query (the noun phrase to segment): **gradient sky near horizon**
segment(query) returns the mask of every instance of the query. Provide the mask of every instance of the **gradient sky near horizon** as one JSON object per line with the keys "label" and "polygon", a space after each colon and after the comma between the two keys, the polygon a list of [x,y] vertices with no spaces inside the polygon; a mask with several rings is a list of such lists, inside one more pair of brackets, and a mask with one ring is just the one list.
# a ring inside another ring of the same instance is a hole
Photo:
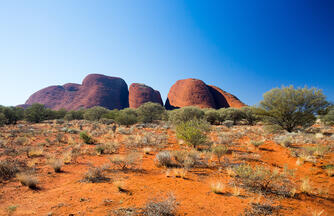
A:
{"label": "gradient sky near horizon", "polygon": [[209,84],[215,85],[235,95],[244,102],[250,105],[257,104],[262,98],[262,94],[272,88],[284,85],[305,86],[321,88],[330,101],[334,101],[334,0],[282,0],[278,1],[258,0],[249,1],[245,0],[216,1],[210,0],[137,0],[59,0],[55,1],[47,0],[0,0],[0,105],[20,105],[34,92],[50,85],[60,85],[70,82],[81,83],[86,74],[95,73],[121,77],[130,85],[132,82],[144,83],[160,91],[164,102],[170,88],[178,79],[191,78],[198,78]]}

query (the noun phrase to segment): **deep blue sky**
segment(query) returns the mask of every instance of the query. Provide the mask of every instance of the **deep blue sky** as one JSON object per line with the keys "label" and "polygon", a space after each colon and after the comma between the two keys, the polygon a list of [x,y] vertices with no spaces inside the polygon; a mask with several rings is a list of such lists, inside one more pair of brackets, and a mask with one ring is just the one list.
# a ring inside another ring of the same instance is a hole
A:
{"label": "deep blue sky", "polygon": [[80,83],[89,72],[122,77],[129,85],[134,82],[144,83],[160,91],[165,102],[169,89],[176,80],[187,78],[197,78],[221,88],[237,96],[246,103],[252,105],[258,103],[262,98],[262,94],[272,88],[288,85],[317,87],[323,89],[329,100],[334,101],[334,1],[330,0],[282,0],[278,1],[258,0],[249,1],[233,0],[229,1],[163,0],[104,0],[89,1],[79,0],[36,1],[0,0],[0,104],[11,105],[21,104],[34,92],[49,85],[62,84],[69,82]]}

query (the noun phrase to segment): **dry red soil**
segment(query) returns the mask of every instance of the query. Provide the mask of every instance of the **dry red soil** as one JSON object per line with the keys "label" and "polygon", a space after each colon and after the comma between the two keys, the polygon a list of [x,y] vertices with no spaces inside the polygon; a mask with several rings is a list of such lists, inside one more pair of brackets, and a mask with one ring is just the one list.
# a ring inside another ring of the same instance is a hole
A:
{"label": "dry red soil", "polygon": [[[323,210],[321,216],[334,215],[334,177],[330,177],[323,167],[334,163],[334,141],[333,136],[315,137],[314,133],[310,143],[300,141],[293,143],[293,149],[319,144],[329,146],[329,151],[322,157],[318,157],[312,162],[306,161],[300,165],[296,165],[297,157],[292,156],[291,150],[272,141],[275,135],[266,133],[262,126],[237,126],[230,128],[219,126],[213,126],[208,136],[212,142],[219,142],[219,136],[228,137],[233,142],[229,144],[229,153],[223,156],[224,163],[233,164],[247,163],[253,166],[262,165],[283,172],[284,167],[294,171],[294,175],[289,177],[295,186],[295,195],[291,197],[286,197],[273,194],[264,194],[259,191],[252,192],[238,185],[234,186],[230,184],[234,177],[229,174],[227,166],[219,165],[216,157],[202,152],[198,153],[206,165],[190,168],[183,179],[172,176],[172,168],[158,167],[155,162],[156,154],[160,151],[166,150],[173,151],[182,149],[189,150],[191,149],[178,140],[173,129],[159,125],[149,128],[121,128],[116,134],[112,134],[111,126],[95,123],[75,121],[61,124],[54,122],[29,125],[25,124],[0,128],[0,138],[3,142],[0,152],[0,160],[15,160],[26,163],[21,169],[32,170],[39,181],[37,190],[33,190],[21,184],[15,177],[0,183],[0,215],[115,215],[114,210],[125,208],[132,208],[137,209],[144,208],[148,201],[167,197],[171,193],[175,196],[177,204],[176,215],[243,215],[245,208],[251,208],[251,203],[268,203],[273,206],[280,206],[279,212],[272,215],[315,215]],[[88,145],[83,143],[78,134],[63,132],[63,128],[68,128],[87,131],[98,143],[116,142],[121,147],[117,153],[98,155],[95,149],[97,145]],[[152,136],[160,136],[165,135],[167,139],[163,146],[153,147],[149,154],[145,154],[142,150],[146,143],[130,147],[133,137],[139,138],[147,135]],[[64,153],[71,151],[77,144],[81,144],[79,154],[62,167],[63,172],[55,173],[48,163],[48,157],[63,157]],[[110,159],[118,155],[126,155],[131,151],[136,151],[140,156],[130,169],[122,170],[110,163]],[[81,181],[84,175],[91,166],[96,166],[109,165],[104,173],[108,180],[102,182],[92,183]],[[43,151],[38,157],[28,157],[25,150],[33,146],[43,146]],[[216,194],[211,191],[211,184],[218,181],[224,183],[225,187],[223,194]],[[309,193],[302,192],[300,187],[304,178],[309,178],[311,189]],[[257,148],[250,144],[250,140],[264,140],[264,144]],[[119,192],[115,182],[121,182],[125,192]],[[234,193],[235,187],[240,189],[240,195]],[[24,137],[23,143],[18,143],[18,137]],[[333,132],[333,127],[328,130]]]}

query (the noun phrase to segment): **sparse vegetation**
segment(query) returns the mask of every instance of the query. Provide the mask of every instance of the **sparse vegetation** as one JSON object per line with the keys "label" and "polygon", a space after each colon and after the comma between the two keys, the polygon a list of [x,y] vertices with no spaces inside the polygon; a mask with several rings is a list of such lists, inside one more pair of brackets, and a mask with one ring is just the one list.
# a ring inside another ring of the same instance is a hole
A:
{"label": "sparse vegetation", "polygon": [[175,198],[174,195],[170,194],[165,200],[157,200],[157,199],[149,201],[146,205],[146,206],[143,212],[143,215],[148,216],[172,216],[176,215],[176,213],[177,203]]}
{"label": "sparse vegetation", "polygon": [[31,189],[35,189],[37,188],[38,180],[36,177],[31,174],[25,173],[18,173],[16,176],[19,181],[20,181],[22,185],[27,186]]}
{"label": "sparse vegetation", "polygon": [[155,160],[158,167],[162,166],[167,167],[171,165],[172,163],[172,158],[170,152],[166,151],[162,151],[164,152],[160,152],[156,155],[156,159]]}
{"label": "sparse vegetation", "polygon": [[84,142],[86,144],[94,144],[95,143],[92,137],[87,134],[86,132],[82,132],[80,133],[80,137]]}

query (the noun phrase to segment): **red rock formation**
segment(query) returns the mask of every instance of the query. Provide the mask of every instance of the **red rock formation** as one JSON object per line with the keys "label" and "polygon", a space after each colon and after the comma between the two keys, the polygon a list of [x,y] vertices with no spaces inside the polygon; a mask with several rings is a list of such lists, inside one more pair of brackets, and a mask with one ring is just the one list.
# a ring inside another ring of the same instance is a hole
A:
{"label": "red rock formation", "polygon": [[63,108],[70,110],[76,110],[82,108],[89,108],[95,106],[102,106],[109,109],[120,109],[128,107],[128,90],[127,85],[123,79],[116,77],[112,77],[96,74],[89,74],[83,81],[82,85],[78,84],[69,83],[62,86],[51,86],[43,89],[33,94],[26,102],[26,104],[30,105],[34,103],[40,103],[45,105],[46,107],[57,110]]}
{"label": "red rock formation", "polygon": [[168,97],[165,104],[166,109],[171,109],[188,106],[197,106],[201,108],[214,108],[218,109],[220,108],[235,107],[237,108],[247,106],[238,99],[238,98],[231,94],[226,92],[215,86],[207,85],[202,81],[197,79],[184,79],[176,82],[171,88],[168,94]]}
{"label": "red rock formation", "polygon": [[135,83],[134,83],[130,85],[129,92],[129,104],[130,108],[137,108],[141,105],[147,102],[154,102],[163,105],[163,103],[161,97],[160,92],[155,90],[152,88],[143,84]]}
{"label": "red rock formation", "polygon": [[218,87],[212,85],[208,85],[213,96],[215,100],[216,106],[217,109],[221,108],[232,107],[236,108],[240,108],[247,105],[242,102],[235,96],[225,91],[224,91]]}
{"label": "red rock formation", "polygon": [[168,97],[165,105],[167,109],[171,109],[176,108],[187,106],[197,106],[201,108],[216,108],[215,104],[214,99],[207,85],[203,81],[196,79],[186,79],[182,80],[178,80],[171,88],[168,94]]}

